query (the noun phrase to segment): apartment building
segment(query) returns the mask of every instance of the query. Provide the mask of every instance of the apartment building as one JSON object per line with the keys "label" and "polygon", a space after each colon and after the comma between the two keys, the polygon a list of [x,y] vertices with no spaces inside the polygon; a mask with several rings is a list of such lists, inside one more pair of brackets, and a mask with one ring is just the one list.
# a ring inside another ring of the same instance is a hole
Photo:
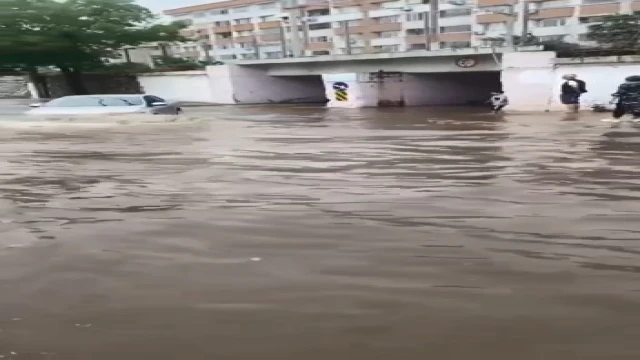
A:
{"label": "apartment building", "polygon": [[588,26],[604,15],[640,11],[640,1],[578,0],[523,1],[503,0],[476,0],[472,3],[460,0],[230,0],[203,5],[167,10],[164,14],[190,23],[190,27],[183,33],[194,42],[174,46],[172,51],[183,56],[202,59],[208,57],[220,60],[270,58],[340,54],[380,53],[432,49],[461,48],[475,46],[491,46],[511,33],[518,35],[530,33],[544,40],[584,41]]}

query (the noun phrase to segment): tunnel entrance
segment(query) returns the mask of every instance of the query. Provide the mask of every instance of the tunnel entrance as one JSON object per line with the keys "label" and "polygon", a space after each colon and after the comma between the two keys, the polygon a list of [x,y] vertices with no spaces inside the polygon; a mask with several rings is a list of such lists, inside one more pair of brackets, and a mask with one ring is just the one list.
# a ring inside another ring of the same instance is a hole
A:
{"label": "tunnel entrance", "polygon": [[328,102],[323,81],[321,75],[302,75],[298,76],[271,76],[269,83],[265,88],[266,96],[270,103],[293,104],[324,104]]}
{"label": "tunnel entrance", "polygon": [[485,72],[462,72],[440,73],[405,73],[404,79],[404,99],[407,106],[486,106],[485,101],[490,98],[492,92],[502,90],[501,75],[499,71],[487,71]]}

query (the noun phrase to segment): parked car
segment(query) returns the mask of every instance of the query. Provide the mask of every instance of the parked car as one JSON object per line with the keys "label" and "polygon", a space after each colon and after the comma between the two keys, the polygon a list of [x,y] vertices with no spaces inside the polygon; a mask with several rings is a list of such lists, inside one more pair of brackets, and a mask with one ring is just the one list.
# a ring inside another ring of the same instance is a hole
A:
{"label": "parked car", "polygon": [[32,109],[25,114],[31,115],[102,115],[125,114],[165,114],[174,115],[179,114],[183,111],[176,102],[169,102],[159,97],[151,95],[80,95],[78,96],[68,96],[56,99],[46,103],[31,104]]}

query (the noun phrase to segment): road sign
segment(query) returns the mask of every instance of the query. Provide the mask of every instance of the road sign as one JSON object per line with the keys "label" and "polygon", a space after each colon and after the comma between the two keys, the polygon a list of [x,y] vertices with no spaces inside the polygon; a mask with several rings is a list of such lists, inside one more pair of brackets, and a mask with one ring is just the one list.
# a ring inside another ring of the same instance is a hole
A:
{"label": "road sign", "polygon": [[348,88],[348,84],[344,82],[335,82],[333,85],[333,89],[337,91],[340,90],[347,90]]}

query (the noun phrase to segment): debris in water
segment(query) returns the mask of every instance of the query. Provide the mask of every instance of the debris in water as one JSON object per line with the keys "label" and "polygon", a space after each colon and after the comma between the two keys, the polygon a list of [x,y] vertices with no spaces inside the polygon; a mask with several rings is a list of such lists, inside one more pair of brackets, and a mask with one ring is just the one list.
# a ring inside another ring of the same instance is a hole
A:
{"label": "debris in water", "polygon": [[87,328],[92,326],[92,324],[75,324],[76,327]]}
{"label": "debris in water", "polygon": [[256,261],[261,261],[262,259],[258,257],[254,257],[249,260],[254,261],[258,262]]}
{"label": "debris in water", "polygon": [[20,321],[23,319],[21,318],[13,318],[10,320],[15,321]]}

